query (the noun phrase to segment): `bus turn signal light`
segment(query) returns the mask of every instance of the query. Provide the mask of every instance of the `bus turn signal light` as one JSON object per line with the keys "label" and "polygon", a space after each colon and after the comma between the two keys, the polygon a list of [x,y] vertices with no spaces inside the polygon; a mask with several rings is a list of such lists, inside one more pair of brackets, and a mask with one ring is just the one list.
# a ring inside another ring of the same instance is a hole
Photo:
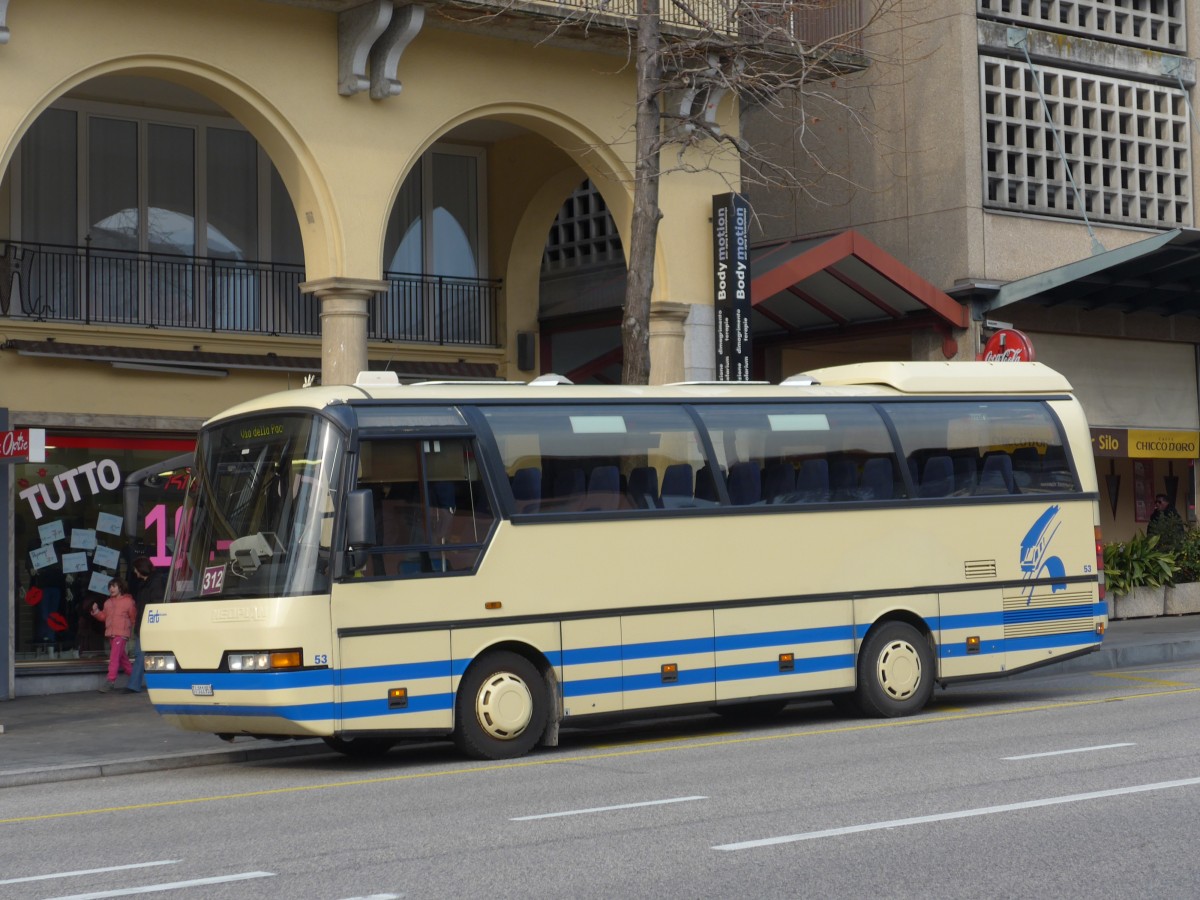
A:
{"label": "bus turn signal light", "polygon": [[393,688],[388,690],[388,706],[390,709],[407,708],[408,704],[407,688]]}
{"label": "bus turn signal light", "polygon": [[271,654],[270,659],[271,668],[275,669],[284,668],[299,668],[301,665],[301,653],[298,651],[286,651],[284,652],[275,652]]}
{"label": "bus turn signal light", "polygon": [[970,636],[966,638],[966,650],[968,654],[975,654],[980,652],[981,646],[980,636]]}

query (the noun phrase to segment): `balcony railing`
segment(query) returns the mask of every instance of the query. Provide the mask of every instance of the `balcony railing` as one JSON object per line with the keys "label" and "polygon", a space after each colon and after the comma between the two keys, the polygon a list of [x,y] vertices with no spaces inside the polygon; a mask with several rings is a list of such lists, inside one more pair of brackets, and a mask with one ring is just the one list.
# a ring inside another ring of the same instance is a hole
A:
{"label": "balcony railing", "polygon": [[[0,316],[73,323],[314,337],[320,334],[319,301],[298,289],[306,277],[303,266],[15,241],[0,241]],[[368,336],[370,340],[496,346],[496,317],[500,288],[499,281],[400,273],[383,273],[389,289],[374,296],[369,307]]]}
{"label": "balcony railing", "polygon": [[[660,4],[660,16],[664,32],[694,37],[696,32],[712,34],[717,38],[762,33],[764,24],[806,47],[822,45],[831,50],[853,54],[862,53],[862,28],[866,21],[865,0],[692,0],[681,5],[664,0]],[[585,19],[595,24],[627,29],[639,13],[640,0],[447,0],[449,4],[484,9],[497,9],[575,21]]]}

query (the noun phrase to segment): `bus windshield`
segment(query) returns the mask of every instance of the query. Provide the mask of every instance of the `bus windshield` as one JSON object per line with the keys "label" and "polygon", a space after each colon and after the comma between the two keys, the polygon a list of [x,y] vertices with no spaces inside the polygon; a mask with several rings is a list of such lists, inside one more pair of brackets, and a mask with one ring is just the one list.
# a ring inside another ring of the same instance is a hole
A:
{"label": "bus windshield", "polygon": [[176,552],[169,581],[171,600],[183,600],[293,596],[330,590],[330,556],[336,492],[342,464],[344,437],[332,423],[320,417],[296,413],[277,413],[224,423],[203,432],[198,442],[189,494],[180,516]]}

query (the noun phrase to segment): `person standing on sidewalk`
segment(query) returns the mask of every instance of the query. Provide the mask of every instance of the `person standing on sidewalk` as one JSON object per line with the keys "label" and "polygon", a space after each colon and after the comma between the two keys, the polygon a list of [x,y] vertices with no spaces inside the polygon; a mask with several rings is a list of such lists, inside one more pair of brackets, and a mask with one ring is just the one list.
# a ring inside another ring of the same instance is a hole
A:
{"label": "person standing on sidewalk", "polygon": [[132,633],[137,616],[137,606],[125,583],[120,578],[113,578],[108,585],[108,598],[103,609],[93,602],[91,616],[105,623],[105,635],[110,643],[110,657],[106,685],[98,690],[104,693],[113,691],[119,670],[132,675],[133,667],[126,653],[126,645]]}
{"label": "person standing on sidewalk", "polygon": [[140,693],[145,689],[144,658],[140,645],[140,624],[145,607],[150,604],[163,602],[166,582],[164,573],[156,570],[149,558],[142,556],[134,560],[131,567],[136,587],[135,599],[136,605],[136,617],[134,621],[132,638],[130,644],[130,654],[133,659],[133,671],[125,689],[126,693]]}

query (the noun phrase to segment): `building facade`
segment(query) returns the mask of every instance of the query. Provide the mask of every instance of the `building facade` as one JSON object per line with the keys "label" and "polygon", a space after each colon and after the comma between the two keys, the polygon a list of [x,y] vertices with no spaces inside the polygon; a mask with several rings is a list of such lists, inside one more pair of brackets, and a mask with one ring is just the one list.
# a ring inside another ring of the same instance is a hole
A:
{"label": "building facade", "polygon": [[[166,461],[190,449],[196,428],[208,416],[242,399],[312,381],[349,382],[366,367],[396,371],[403,380],[474,378],[527,379],[538,373],[540,298],[552,226],[573,194],[600,197],[614,232],[600,243],[619,258],[632,210],[634,79],[627,55],[629,15],[597,15],[584,4],[402,4],[384,0],[209,0],[163,4],[154,0],[0,0],[0,428],[45,428],[47,462],[0,466],[0,548],[5,624],[0,630],[0,696],[78,689],[98,680],[103,647],[83,615],[99,580],[124,574],[134,553],[169,560],[181,482]],[[655,383],[711,373],[711,197],[738,185],[738,162],[706,155],[699,172],[664,173],[651,321]],[[154,466],[134,542],[120,533],[120,483],[132,472]],[[712,114],[727,133],[738,131],[737,106],[726,96]],[[561,236],[551,242],[561,251],[587,243]]]}
{"label": "building facade", "polygon": [[[1146,526],[1156,492],[1166,492],[1188,519],[1195,522],[1195,464],[1200,435],[1197,361],[1200,345],[1200,236],[1196,230],[1197,175],[1195,89],[1200,6],[1184,0],[1055,0],[1033,4],[1008,0],[904,0],[866,37],[873,67],[841,83],[830,104],[810,99],[803,141],[758,109],[747,111],[743,130],[750,142],[771,147],[783,164],[810,176],[804,196],[746,187],[757,212],[762,243],[852,233],[862,236],[956,301],[967,314],[961,330],[930,321],[915,329],[881,314],[869,323],[822,322],[777,333],[762,348],[765,370],[785,375],[823,364],[871,359],[934,358],[940,341],[947,357],[979,354],[994,331],[1014,327],[1030,337],[1038,359],[1064,372],[1077,390],[1093,427],[1105,538],[1125,538]],[[828,159],[839,161],[835,172],[822,171]]]}

